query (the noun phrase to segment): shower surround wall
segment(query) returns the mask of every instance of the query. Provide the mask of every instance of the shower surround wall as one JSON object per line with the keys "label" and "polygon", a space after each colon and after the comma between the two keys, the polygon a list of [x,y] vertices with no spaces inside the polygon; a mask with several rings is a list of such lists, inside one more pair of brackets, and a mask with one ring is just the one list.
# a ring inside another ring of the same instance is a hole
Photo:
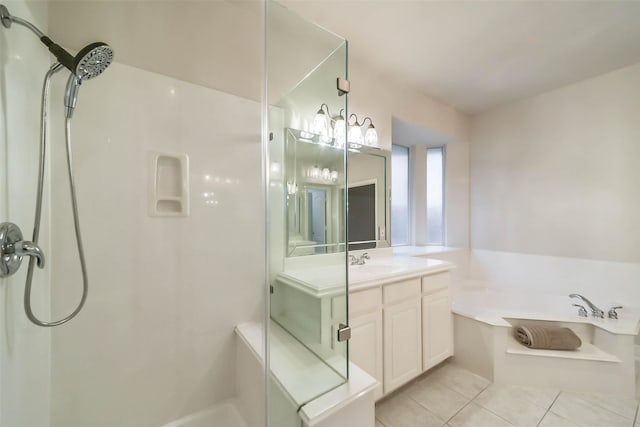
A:
{"label": "shower surround wall", "polygon": [[[235,352],[233,328],[238,323],[263,320],[264,218],[262,203],[260,128],[260,105],[256,102],[115,62],[101,77],[83,84],[73,123],[73,136],[79,206],[90,284],[89,298],[83,312],[67,326],[52,330],[52,427],[159,426],[234,396]],[[79,298],[81,285],[64,165],[63,141],[58,135],[54,156],[52,212],[52,312],[55,318],[69,311]],[[185,153],[189,156],[190,215],[186,217],[149,217],[147,212],[149,152]],[[62,81],[54,96],[60,100]],[[61,136],[60,124],[53,131]]]}
{"label": "shower surround wall", "polygon": [[[18,224],[27,240],[31,239],[34,218],[39,138],[40,94],[43,76],[50,64],[48,54],[39,41],[29,30],[13,24],[11,29],[0,27],[0,133],[0,222],[9,221]],[[22,307],[27,260],[14,276],[0,280],[0,425],[9,427],[18,426],[49,426],[50,362],[50,330],[37,328],[27,320]],[[33,22],[45,31],[47,26],[47,2],[26,3],[21,1],[4,2],[11,13]],[[49,315],[49,273],[40,270],[34,280],[33,308],[45,317]],[[49,215],[45,198],[40,246],[49,254]]]}

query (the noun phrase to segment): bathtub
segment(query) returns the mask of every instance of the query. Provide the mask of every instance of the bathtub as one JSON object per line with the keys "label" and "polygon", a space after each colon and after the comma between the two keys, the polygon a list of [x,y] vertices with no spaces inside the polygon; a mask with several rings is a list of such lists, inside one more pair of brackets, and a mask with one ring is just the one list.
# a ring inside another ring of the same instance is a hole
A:
{"label": "bathtub", "polygon": [[[576,302],[566,296],[518,291],[512,292],[492,289],[477,283],[466,282],[463,286],[453,290],[452,299],[452,310],[454,314],[455,342],[455,359],[462,366],[497,383],[549,387],[570,391],[594,391],[632,397],[636,395],[637,384],[635,339],[640,331],[640,314],[637,309],[626,308],[619,311],[619,320],[580,317],[572,304]],[[582,345],[577,351],[558,351],[530,349],[519,344],[513,337],[513,327],[522,324],[570,327],[581,339]]]}

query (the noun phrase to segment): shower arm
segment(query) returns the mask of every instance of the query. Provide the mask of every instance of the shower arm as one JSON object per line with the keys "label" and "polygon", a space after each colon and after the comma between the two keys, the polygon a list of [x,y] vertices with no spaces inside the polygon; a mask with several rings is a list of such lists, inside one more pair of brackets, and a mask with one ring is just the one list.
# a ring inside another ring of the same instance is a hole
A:
{"label": "shower arm", "polygon": [[8,10],[5,6],[0,4],[0,17],[2,24],[5,28],[10,28],[12,23],[18,24],[27,28],[37,35],[39,39],[48,37],[34,25],[27,21],[21,18],[11,15]]}
{"label": "shower arm", "polygon": [[71,71],[73,72],[74,66],[74,57],[63,48],[54,42],[45,34],[34,25],[28,21],[10,14],[6,6],[0,4],[0,19],[4,27],[10,29],[13,22],[32,31],[57,59],[62,64]]}

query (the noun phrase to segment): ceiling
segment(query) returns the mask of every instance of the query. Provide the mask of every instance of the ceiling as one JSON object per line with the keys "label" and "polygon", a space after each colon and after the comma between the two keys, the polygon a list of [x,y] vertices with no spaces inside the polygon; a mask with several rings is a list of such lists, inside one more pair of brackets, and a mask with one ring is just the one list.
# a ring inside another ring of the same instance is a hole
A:
{"label": "ceiling", "polygon": [[415,1],[395,0],[375,1],[353,0],[281,0],[289,9],[348,39],[351,57],[391,77],[405,81],[425,94],[445,102],[466,113],[475,114],[499,105],[531,96],[629,65],[640,62],[640,1],[454,1]]}

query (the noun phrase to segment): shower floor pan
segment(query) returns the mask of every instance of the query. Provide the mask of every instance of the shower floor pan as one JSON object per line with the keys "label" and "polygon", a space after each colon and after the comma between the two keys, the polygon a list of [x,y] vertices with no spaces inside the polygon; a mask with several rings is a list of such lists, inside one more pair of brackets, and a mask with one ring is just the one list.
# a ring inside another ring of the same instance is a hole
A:
{"label": "shower floor pan", "polygon": [[233,401],[225,401],[210,408],[187,416],[166,424],[161,427],[209,427],[213,426],[236,427],[247,427],[247,425],[239,413]]}

